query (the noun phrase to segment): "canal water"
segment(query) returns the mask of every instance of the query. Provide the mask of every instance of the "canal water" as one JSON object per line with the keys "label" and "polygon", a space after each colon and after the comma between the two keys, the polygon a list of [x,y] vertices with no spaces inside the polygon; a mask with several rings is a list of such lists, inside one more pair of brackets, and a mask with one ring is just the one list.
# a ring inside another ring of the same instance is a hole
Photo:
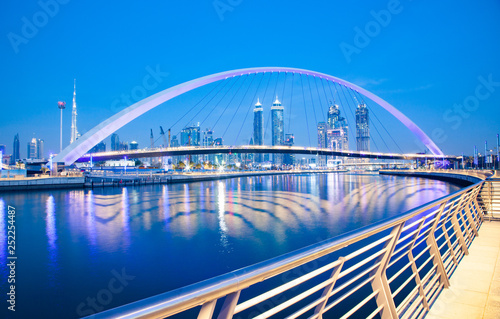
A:
{"label": "canal water", "polygon": [[[78,318],[171,290],[262,261],[401,213],[457,190],[458,186],[439,181],[410,177],[380,176],[376,174],[354,174],[330,173],[252,177],[182,184],[139,186],[135,187],[0,193],[0,286],[2,297],[0,318]],[[15,313],[8,310],[9,274],[8,259],[8,206],[15,207],[15,309]]]}

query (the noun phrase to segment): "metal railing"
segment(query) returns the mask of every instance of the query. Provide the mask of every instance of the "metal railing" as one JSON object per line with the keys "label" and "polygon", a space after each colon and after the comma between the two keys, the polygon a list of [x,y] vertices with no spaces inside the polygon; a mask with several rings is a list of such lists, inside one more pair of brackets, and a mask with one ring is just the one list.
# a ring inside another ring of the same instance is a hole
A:
{"label": "metal railing", "polygon": [[482,207],[486,217],[490,220],[493,219],[499,220],[500,216],[500,171],[496,171],[494,175],[487,178],[484,183],[478,197],[478,202]]}
{"label": "metal railing", "polygon": [[442,289],[450,285],[449,279],[463,257],[468,254],[468,247],[476,236],[483,221],[483,212],[477,198],[484,181],[475,184],[416,208],[404,214],[254,265],[192,285],[100,313],[91,318],[195,318],[269,318],[320,318],[324,316],[330,318],[423,318]]}

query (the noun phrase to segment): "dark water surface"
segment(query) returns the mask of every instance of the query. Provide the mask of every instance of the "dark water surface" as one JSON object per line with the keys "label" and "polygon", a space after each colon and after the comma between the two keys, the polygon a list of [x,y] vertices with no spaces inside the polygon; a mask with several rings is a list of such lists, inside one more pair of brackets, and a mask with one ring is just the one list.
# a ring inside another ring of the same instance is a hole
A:
{"label": "dark water surface", "polygon": [[[253,264],[401,213],[457,190],[458,186],[439,181],[408,177],[332,173],[326,174],[250,177],[186,184],[160,185],[86,190],[58,190],[16,193],[0,193],[0,284],[2,299],[0,318],[77,318],[164,292]],[[16,313],[8,311],[9,276],[7,243],[8,205],[16,208]]]}

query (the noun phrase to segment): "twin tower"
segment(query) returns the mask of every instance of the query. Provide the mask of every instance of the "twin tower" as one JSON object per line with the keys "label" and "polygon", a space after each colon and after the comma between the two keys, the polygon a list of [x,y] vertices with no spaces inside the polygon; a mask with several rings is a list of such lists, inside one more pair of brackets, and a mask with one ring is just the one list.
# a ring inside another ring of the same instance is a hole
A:
{"label": "twin tower", "polygon": [[[271,116],[272,144],[273,146],[278,145],[284,145],[285,140],[284,125],[284,108],[276,95],[276,99],[273,103],[271,109]],[[264,145],[264,117],[262,104],[261,104],[259,98],[254,109],[253,134],[253,145]],[[274,164],[281,164],[282,160],[282,155],[281,157],[279,154],[274,156]],[[262,159],[262,154],[256,154],[256,161],[261,163]]]}

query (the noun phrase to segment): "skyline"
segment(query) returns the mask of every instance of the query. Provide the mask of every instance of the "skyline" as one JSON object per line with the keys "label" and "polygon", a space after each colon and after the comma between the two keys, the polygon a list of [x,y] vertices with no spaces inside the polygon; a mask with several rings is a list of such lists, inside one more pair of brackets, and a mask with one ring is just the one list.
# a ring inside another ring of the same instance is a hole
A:
{"label": "skyline", "polygon": [[[396,7],[393,0],[353,4],[322,2],[314,6],[302,6],[299,2],[273,3],[243,1],[220,16],[211,2],[200,4],[199,10],[190,10],[189,5],[157,3],[156,11],[136,3],[133,7],[125,5],[68,2],[59,5],[58,12],[26,43],[20,44],[16,54],[8,34],[22,34],[23,16],[29,21],[42,8],[35,2],[20,6],[10,2],[3,4],[2,29],[6,35],[0,45],[4,71],[1,75],[4,89],[3,115],[0,120],[0,144],[6,144],[8,154],[12,153],[12,142],[15,134],[20,133],[21,144],[27,143],[33,136],[44,139],[46,152],[58,153],[59,147],[59,112],[56,101],[71,101],[73,78],[78,79],[78,129],[82,134],[121,109],[131,100],[145,92],[145,97],[185,81],[216,72],[243,67],[274,65],[300,67],[338,76],[371,91],[395,106],[424,130],[446,154],[472,155],[474,144],[481,150],[485,140],[492,146],[500,128],[496,119],[500,118],[500,63],[497,58],[500,48],[494,40],[500,33],[500,24],[495,17],[500,11],[500,5],[493,1],[476,4],[448,2],[434,4],[429,11],[429,3],[402,1]],[[152,127],[158,137],[158,126],[169,127],[164,120],[172,110],[197,100],[200,96],[195,92],[190,96],[180,97],[117,131],[123,141],[137,140],[143,146],[148,145],[149,131]],[[380,12],[390,12],[385,23],[379,23],[379,32],[372,32],[365,47],[359,47],[362,31],[381,19]],[[67,109],[64,113],[63,145],[68,146],[70,115]],[[350,45],[358,53],[346,54],[345,49]],[[299,128],[291,130],[300,144]],[[135,35],[132,42],[128,34]],[[407,139],[400,143],[413,143]],[[460,21],[472,21],[465,25]],[[261,101],[267,107],[268,101]],[[97,5],[101,10],[93,10]]]}

